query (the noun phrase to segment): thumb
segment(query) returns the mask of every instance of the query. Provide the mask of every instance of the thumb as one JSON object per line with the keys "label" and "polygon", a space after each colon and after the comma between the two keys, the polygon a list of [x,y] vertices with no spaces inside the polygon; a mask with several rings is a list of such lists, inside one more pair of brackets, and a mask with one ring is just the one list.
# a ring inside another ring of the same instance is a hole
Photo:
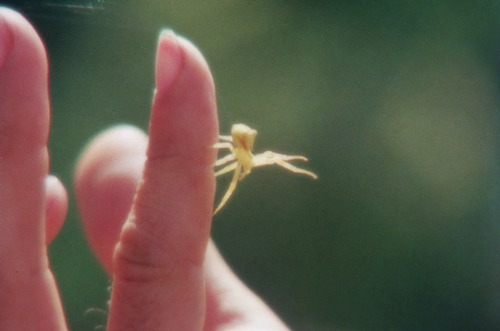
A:
{"label": "thumb", "polygon": [[215,184],[212,165],[215,159],[215,151],[210,147],[216,142],[218,134],[214,86],[207,64],[197,49],[187,41],[176,36],[171,32],[164,32],[160,35],[156,63],[156,90],[150,124],[148,150],[143,174],[131,212],[123,228],[114,256],[112,299],[108,330],[133,330],[138,329],[157,330],[194,330],[202,328],[205,308],[205,290],[203,265],[206,248],[209,239]]}

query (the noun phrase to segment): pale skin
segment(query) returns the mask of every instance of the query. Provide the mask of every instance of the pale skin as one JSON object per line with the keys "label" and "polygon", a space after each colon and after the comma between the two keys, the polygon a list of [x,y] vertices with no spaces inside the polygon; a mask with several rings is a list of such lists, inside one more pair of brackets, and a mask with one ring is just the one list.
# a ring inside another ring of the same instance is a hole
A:
{"label": "pale skin", "polygon": [[[217,152],[211,147],[219,140],[214,87],[209,69],[201,54],[191,43],[170,33],[163,33],[159,39],[156,60],[156,87],[148,135],[131,126],[118,126],[105,131],[93,139],[79,158],[75,173],[76,197],[81,218],[89,244],[113,281],[107,330],[288,330],[270,308],[242,283],[229,268],[210,239],[215,187],[213,166]],[[0,13],[0,330],[66,330],[67,326],[56,283],[49,266],[47,247],[62,226],[67,207],[67,194],[62,184],[49,174],[47,144],[49,129],[48,67],[44,47],[35,30],[22,16],[2,7]]]}

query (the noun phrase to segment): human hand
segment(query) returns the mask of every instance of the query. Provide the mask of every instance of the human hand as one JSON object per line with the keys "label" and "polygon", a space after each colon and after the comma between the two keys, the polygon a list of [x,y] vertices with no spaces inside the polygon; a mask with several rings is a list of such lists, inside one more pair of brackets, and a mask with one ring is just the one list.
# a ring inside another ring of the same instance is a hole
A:
{"label": "human hand", "polygon": [[[77,165],[75,184],[79,207],[89,243],[113,281],[107,330],[281,330],[287,329],[275,314],[234,275],[209,239],[215,186],[212,165],[215,159],[215,151],[211,146],[217,141],[218,131],[214,87],[208,67],[199,51],[189,42],[170,33],[162,33],[159,40],[156,64],[156,88],[148,137],[138,129],[128,126],[115,127],[97,136],[84,151]],[[46,54],[34,29],[19,14],[7,9],[0,9],[0,291],[0,330],[65,330],[65,321],[55,282],[49,269],[46,245],[55,235],[62,224],[67,206],[67,198],[63,186],[53,177],[48,176],[47,140],[49,127],[49,107]]]}

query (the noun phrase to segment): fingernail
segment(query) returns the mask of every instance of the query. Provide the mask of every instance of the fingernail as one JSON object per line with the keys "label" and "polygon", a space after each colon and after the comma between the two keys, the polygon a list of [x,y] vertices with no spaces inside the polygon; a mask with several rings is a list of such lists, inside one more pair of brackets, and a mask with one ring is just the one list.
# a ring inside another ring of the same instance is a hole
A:
{"label": "fingernail", "polygon": [[183,56],[182,51],[178,43],[178,39],[173,31],[169,29],[165,29],[160,33],[158,45],[158,49],[156,63],[156,87],[157,91],[166,90],[170,87],[177,77],[183,62]]}
{"label": "fingernail", "polygon": [[0,68],[4,65],[12,48],[12,42],[13,40],[11,32],[5,19],[1,14],[0,17]]}

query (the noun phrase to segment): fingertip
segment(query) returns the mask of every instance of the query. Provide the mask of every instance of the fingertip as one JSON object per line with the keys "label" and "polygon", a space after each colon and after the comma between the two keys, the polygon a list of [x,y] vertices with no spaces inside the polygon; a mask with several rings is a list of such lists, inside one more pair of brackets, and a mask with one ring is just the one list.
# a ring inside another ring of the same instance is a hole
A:
{"label": "fingertip", "polygon": [[199,164],[211,165],[216,157],[214,152],[210,147],[218,140],[218,124],[214,82],[208,64],[198,48],[186,39],[175,34],[170,30],[164,30],[160,35],[158,46],[156,65],[156,77],[157,87],[154,99],[149,131],[150,141],[148,148],[148,158],[161,158],[180,155]]}
{"label": "fingertip", "polygon": [[[4,57],[5,70],[10,66],[15,66],[19,63],[26,67],[24,70],[33,70],[30,68],[37,68],[40,72],[44,73],[48,71],[48,63],[45,55],[46,53],[42,40],[33,26],[24,16],[12,9],[0,6],[0,61],[2,56]],[[32,80],[37,77],[29,75]]]}
{"label": "fingertip", "polygon": [[[0,103],[0,128],[5,130],[4,136],[8,136],[10,144],[14,143],[18,145],[17,150],[26,153],[47,143],[48,136],[49,120],[50,114],[48,92],[48,63],[45,48],[40,37],[32,25],[20,13],[5,7],[0,7],[0,100],[10,100]],[[5,146],[0,141],[0,148]]]}
{"label": "fingertip", "polygon": [[97,135],[85,148],[77,162],[75,173],[75,185],[77,204],[79,209],[84,230],[90,245],[104,267],[109,273],[112,267],[112,258],[114,247],[118,240],[121,229],[129,211],[136,189],[137,184],[140,179],[144,162],[147,139],[146,134],[138,128],[128,125],[120,125],[109,129]]}
{"label": "fingertip", "polygon": [[184,62],[184,54],[178,43],[178,39],[173,31],[169,29],[166,29],[161,31],[159,36],[156,59],[156,73],[155,78],[156,82],[156,90],[161,91],[166,90],[170,87],[177,77]]}
{"label": "fingertip", "polygon": [[46,207],[45,211],[46,217],[46,244],[49,244],[58,234],[64,222],[67,213],[68,205],[68,197],[67,192],[64,186],[58,178],[52,175],[48,175],[45,180],[46,200]]}
{"label": "fingertip", "polygon": [[[125,157],[137,158],[137,154],[144,154],[148,138],[146,134],[138,128],[132,125],[120,124],[105,130],[91,139],[82,152],[77,161],[75,169],[75,183],[77,187],[88,183],[88,178],[95,178],[105,170],[107,166],[116,164],[113,161],[121,160]],[[144,157],[140,157],[137,161],[143,161]]]}
{"label": "fingertip", "polygon": [[6,61],[12,48],[13,42],[13,36],[8,24],[2,14],[2,10],[0,7],[0,69]]}

